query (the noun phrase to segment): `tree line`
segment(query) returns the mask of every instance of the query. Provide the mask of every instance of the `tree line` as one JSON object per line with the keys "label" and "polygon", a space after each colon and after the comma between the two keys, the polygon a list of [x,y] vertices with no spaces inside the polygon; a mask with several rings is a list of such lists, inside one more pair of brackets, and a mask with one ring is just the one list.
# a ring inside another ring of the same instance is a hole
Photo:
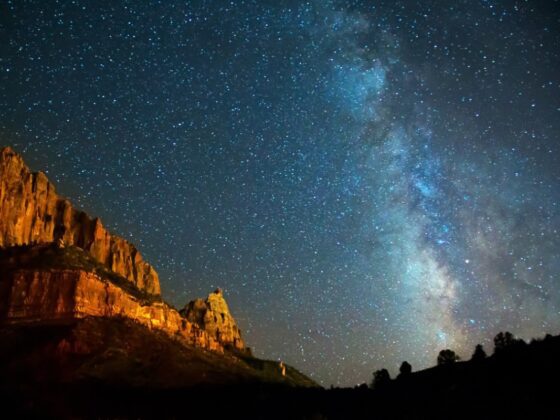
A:
{"label": "tree line", "polygon": [[[524,340],[517,338],[511,333],[506,331],[498,333],[493,339],[494,347],[494,356],[499,357],[507,353],[514,352],[528,346]],[[387,369],[383,368],[375,371],[371,382],[370,387],[374,389],[381,389],[387,386],[392,380]],[[444,366],[453,364],[462,360],[452,349],[444,349],[439,352],[436,362],[438,366]],[[469,361],[476,363],[481,361],[487,358],[487,354],[481,344],[477,344]],[[399,373],[396,378],[398,380],[406,377],[412,373],[412,365],[405,360],[400,366]],[[545,340],[551,337],[548,333]]]}

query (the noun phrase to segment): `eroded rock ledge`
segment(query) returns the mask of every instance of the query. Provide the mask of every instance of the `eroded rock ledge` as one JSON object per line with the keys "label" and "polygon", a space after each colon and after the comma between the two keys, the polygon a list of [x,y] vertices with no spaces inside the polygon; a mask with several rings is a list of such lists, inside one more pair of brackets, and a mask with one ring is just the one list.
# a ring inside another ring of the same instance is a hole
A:
{"label": "eroded rock ledge", "polygon": [[206,300],[201,299],[197,299],[188,303],[181,313],[188,321],[197,325],[219,341],[234,348],[243,348],[244,346],[240,331],[236,323],[229,310],[221,289],[218,289],[210,294]]}
{"label": "eroded rock ledge", "polygon": [[132,319],[147,327],[162,330],[188,344],[220,352],[224,351],[224,343],[220,341],[216,337],[180,315],[178,311],[163,302],[155,302],[147,305],[96,274],[82,270],[58,269],[40,271],[23,269],[4,274],[0,286],[0,316],[8,323],[61,321],[90,316],[113,317],[123,317]]}

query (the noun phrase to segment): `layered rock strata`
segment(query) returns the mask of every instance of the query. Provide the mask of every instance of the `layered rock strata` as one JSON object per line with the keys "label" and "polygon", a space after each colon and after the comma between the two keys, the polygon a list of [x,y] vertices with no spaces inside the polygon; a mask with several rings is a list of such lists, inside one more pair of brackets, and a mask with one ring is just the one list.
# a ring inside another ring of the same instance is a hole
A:
{"label": "layered rock strata", "polygon": [[27,270],[16,270],[8,274],[4,274],[0,286],[0,316],[8,323],[65,321],[89,316],[112,317],[126,317],[150,328],[161,330],[185,343],[215,351],[222,352],[224,347],[214,334],[209,333],[180,315],[178,311],[161,301],[146,305],[120,288],[93,273],[80,270],[69,270],[60,269],[47,271]]}
{"label": "layered rock strata", "polygon": [[49,182],[45,174],[41,172],[31,173],[21,157],[8,147],[0,149],[0,248],[29,244],[58,242],[79,247],[91,254],[95,259],[111,270],[132,282],[137,288],[151,294],[160,295],[160,287],[158,275],[151,265],[144,261],[137,249],[127,241],[108,232],[98,218],[90,218],[85,212],[74,209],[69,201],[57,195],[54,185]]}

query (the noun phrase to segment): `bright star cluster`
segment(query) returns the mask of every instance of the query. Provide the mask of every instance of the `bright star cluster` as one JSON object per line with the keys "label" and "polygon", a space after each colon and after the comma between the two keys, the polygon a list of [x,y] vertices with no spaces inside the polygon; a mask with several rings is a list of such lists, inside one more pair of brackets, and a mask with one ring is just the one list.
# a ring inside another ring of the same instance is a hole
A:
{"label": "bright star cluster", "polygon": [[478,342],[491,351],[491,338],[504,329],[526,339],[560,331],[560,3],[556,0],[460,0],[449,2],[388,0],[246,1],[164,1],[8,0],[0,3],[0,145],[12,145],[35,170],[44,170],[61,193],[92,215],[100,216],[109,229],[132,241],[160,273],[164,297],[177,306],[222,286],[233,313],[257,356],[286,361],[325,385],[351,385],[370,380],[372,370],[385,367],[395,374],[404,359],[416,370],[433,365],[439,350],[450,347],[467,359]]}

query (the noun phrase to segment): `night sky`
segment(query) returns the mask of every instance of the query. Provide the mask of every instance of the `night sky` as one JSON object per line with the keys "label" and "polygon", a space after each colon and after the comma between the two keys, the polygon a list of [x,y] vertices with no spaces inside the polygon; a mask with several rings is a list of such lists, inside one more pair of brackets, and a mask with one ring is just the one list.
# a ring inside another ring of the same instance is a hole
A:
{"label": "night sky", "polygon": [[75,205],[100,218],[109,229],[135,243],[160,274],[164,298],[178,307],[221,286],[247,341],[257,356],[287,361],[324,385],[352,385],[370,380],[372,371],[385,367],[394,374],[404,359],[416,370],[435,364],[438,351],[449,347],[468,359],[479,342],[492,352],[491,338],[504,329],[526,339],[560,331],[560,3],[556,1],[277,1],[1,1],[0,6],[0,145],[12,145],[34,170],[42,170]]}

